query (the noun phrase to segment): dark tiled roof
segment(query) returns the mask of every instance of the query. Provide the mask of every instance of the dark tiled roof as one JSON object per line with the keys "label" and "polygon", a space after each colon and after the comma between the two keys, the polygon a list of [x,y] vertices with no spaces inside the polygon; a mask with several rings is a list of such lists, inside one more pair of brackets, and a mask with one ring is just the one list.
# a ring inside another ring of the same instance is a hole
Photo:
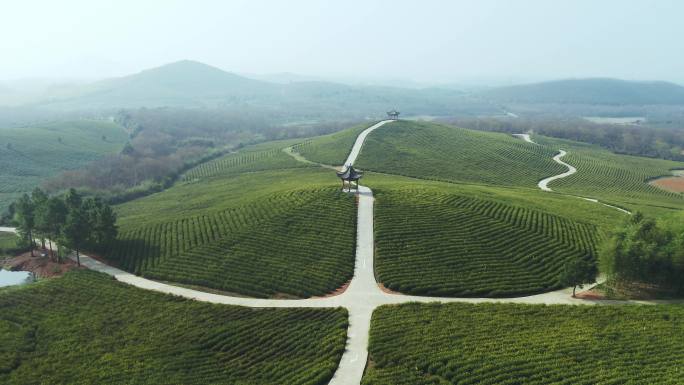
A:
{"label": "dark tiled roof", "polygon": [[342,179],[347,180],[351,180],[355,181],[361,178],[362,177],[362,173],[356,170],[350,165],[345,168],[342,172],[337,172],[337,176]]}

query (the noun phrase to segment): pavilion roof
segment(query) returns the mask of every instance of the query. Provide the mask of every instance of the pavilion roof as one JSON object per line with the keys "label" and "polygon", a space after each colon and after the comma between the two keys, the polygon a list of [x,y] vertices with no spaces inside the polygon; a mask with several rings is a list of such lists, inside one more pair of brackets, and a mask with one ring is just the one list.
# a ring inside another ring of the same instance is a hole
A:
{"label": "pavilion roof", "polygon": [[351,165],[348,165],[343,171],[339,172],[337,172],[337,176],[342,179],[345,180],[350,180],[355,181],[361,178],[362,177],[362,173],[357,170]]}

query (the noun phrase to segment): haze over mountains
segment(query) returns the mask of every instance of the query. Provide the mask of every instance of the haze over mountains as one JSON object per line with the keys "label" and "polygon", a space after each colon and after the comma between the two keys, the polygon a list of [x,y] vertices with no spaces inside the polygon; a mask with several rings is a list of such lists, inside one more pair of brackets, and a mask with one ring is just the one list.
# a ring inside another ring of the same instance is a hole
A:
{"label": "haze over mountains", "polygon": [[[451,115],[455,114],[484,115],[501,113],[500,105],[507,103],[542,103],[620,105],[684,105],[684,87],[668,82],[639,82],[606,78],[574,79],[492,88],[481,91],[467,91],[446,87],[408,88],[381,86],[348,85],[289,74],[271,77],[270,81],[248,78],[203,63],[185,60],[150,69],[128,76],[103,80],[83,85],[65,85],[45,89],[43,94],[0,85],[0,104],[11,105],[24,104],[51,110],[101,110],[124,108],[156,107],[219,108],[229,107],[256,108],[278,111],[299,111],[310,110],[312,115],[321,114],[332,115],[352,112],[358,116],[373,116],[390,108],[399,108],[407,115]],[[14,95],[18,95],[13,104],[8,102]]]}

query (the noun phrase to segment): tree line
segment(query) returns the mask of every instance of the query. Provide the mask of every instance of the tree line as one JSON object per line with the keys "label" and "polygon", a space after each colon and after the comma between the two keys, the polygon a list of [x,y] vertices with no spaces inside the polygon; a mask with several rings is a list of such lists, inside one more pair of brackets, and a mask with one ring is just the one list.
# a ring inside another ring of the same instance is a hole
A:
{"label": "tree line", "polygon": [[55,260],[55,252],[53,248],[53,240],[57,242],[57,258],[61,263],[60,245],[75,251],[80,266],[80,251],[86,249],[100,251],[112,245],[117,236],[116,214],[109,205],[98,198],[89,197],[85,198],[74,189],[70,189],[67,193],[60,196],[50,196],[40,188],[35,188],[31,195],[25,194],[13,204],[14,212],[13,220],[20,234],[29,241],[31,254],[34,257],[34,247],[36,239],[40,239],[42,249],[46,250],[46,240],[49,247],[50,258]]}
{"label": "tree line", "polygon": [[684,294],[684,222],[681,215],[670,218],[662,218],[658,219],[648,218],[637,212],[620,228],[608,239],[601,250],[599,263],[603,272],[607,273],[610,278],[619,282],[625,282],[644,283],[656,286],[667,291],[673,291]]}
{"label": "tree line", "polygon": [[622,125],[594,123],[581,118],[464,118],[445,119],[446,123],[460,127],[479,130],[512,133],[522,133],[531,131],[541,135],[595,144],[617,153],[684,161],[684,129],[678,128],[651,127],[647,125]]}

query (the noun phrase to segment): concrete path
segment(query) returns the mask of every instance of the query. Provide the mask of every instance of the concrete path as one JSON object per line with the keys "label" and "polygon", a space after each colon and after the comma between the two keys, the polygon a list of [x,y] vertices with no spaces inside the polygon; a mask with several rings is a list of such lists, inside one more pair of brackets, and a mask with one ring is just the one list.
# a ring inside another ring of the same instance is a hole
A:
{"label": "concrete path", "polygon": [[[140,288],[179,296],[195,300],[219,304],[235,305],[251,307],[270,307],[274,308],[313,307],[319,308],[344,307],[349,311],[349,323],[346,349],[330,385],[359,385],[368,359],[368,340],[371,316],[376,307],[387,304],[397,304],[411,302],[428,302],[451,303],[455,302],[474,303],[494,302],[503,303],[547,304],[580,304],[591,305],[596,303],[607,304],[642,303],[647,304],[658,303],[667,301],[590,301],[571,298],[572,289],[566,289],[537,295],[514,298],[493,299],[489,298],[450,298],[410,296],[390,293],[383,291],[375,280],[374,271],[374,199],[371,189],[365,186],[359,186],[358,197],[357,241],[354,274],[351,282],[346,291],[339,295],[323,298],[316,298],[296,300],[261,299],[228,296],[204,292],[158,282],[137,276],[106,264],[86,255],[81,255],[81,264],[90,269],[108,274],[120,281]],[[380,122],[363,131],[358,137],[344,165],[354,164],[367,136],[374,130],[393,121],[389,120]],[[566,153],[562,151],[553,159],[564,165],[560,158]],[[14,228],[0,227],[0,231],[17,232]],[[565,164],[570,168],[575,172],[574,167]]]}
{"label": "concrete path", "polygon": [[517,137],[518,137],[529,143],[536,144],[538,144],[532,140],[530,136],[530,134],[512,134],[512,136]]}
{"label": "concrete path", "polygon": [[561,158],[567,154],[565,150],[560,150],[558,154],[552,158],[555,162],[567,167],[569,169],[566,172],[543,179],[538,184],[539,188],[544,191],[553,191],[548,187],[548,183],[558,179],[564,178],[573,174],[577,172],[576,168],[562,161]]}
{"label": "concrete path", "polygon": [[[577,172],[576,168],[566,163],[560,159],[567,154],[564,150],[559,150],[559,154],[554,156],[553,160],[558,163],[567,167],[569,171],[543,179],[538,184],[538,186],[541,190],[549,192],[553,191],[547,184],[554,180],[564,178]],[[569,195],[574,197],[602,205],[619,211],[631,215],[631,212],[625,209],[612,205],[604,203],[596,199],[581,196]],[[518,137],[530,143],[537,144],[536,142],[532,141],[529,134],[512,134],[513,136]]]}

